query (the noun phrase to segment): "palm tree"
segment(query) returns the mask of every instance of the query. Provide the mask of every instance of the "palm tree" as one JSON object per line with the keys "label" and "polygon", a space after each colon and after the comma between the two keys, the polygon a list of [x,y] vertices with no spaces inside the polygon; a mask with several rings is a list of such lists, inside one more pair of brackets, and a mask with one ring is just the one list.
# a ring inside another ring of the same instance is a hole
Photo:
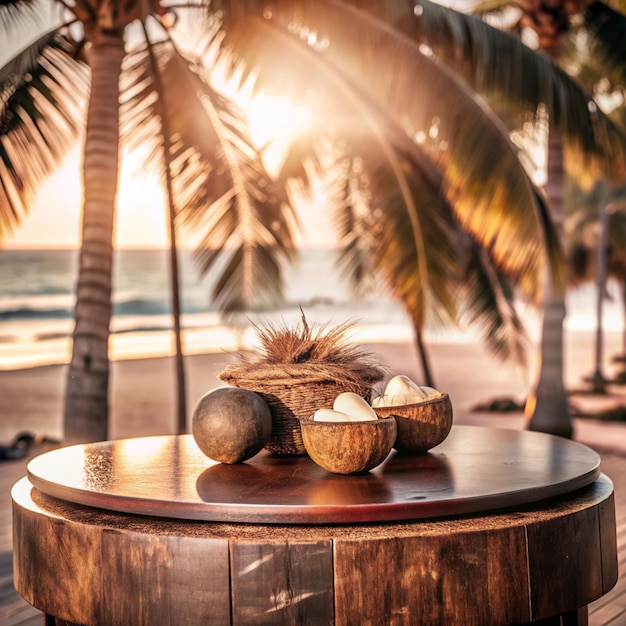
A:
{"label": "palm tree", "polygon": [[[525,332],[514,303],[515,293],[505,272],[500,271],[486,246],[465,230],[445,203],[439,207],[439,213],[446,223],[446,239],[437,238],[436,246],[442,247],[439,257],[430,250],[430,237],[425,235],[424,254],[417,249],[412,230],[407,226],[405,209],[393,182],[389,181],[380,189],[381,181],[363,172],[361,157],[341,155],[332,162],[330,176],[337,187],[334,194],[338,202],[335,208],[336,228],[341,244],[337,267],[350,280],[353,291],[358,295],[371,291],[381,279],[406,310],[413,324],[416,351],[421,364],[423,381],[431,387],[436,385],[423,334],[426,316],[438,316],[434,323],[441,325],[457,324],[481,328],[486,346],[501,358],[514,358],[520,365],[525,363]],[[420,290],[415,288],[415,274],[425,257],[439,288],[439,298],[446,306],[437,305],[427,310],[420,298]],[[386,205],[388,216],[382,223],[380,205]],[[428,218],[421,217],[422,229],[429,229]]]}
{"label": "palm tree", "polygon": [[[535,34],[537,47],[551,60],[568,70],[590,90],[596,92],[601,80],[618,75],[623,79],[626,60],[626,51],[621,43],[626,22],[626,17],[602,2],[582,0],[581,2],[560,2],[554,3],[524,2],[517,6],[520,20],[512,26],[521,31],[525,28]],[[563,323],[565,316],[564,290],[558,290],[546,279],[544,298],[540,361],[536,386],[529,396],[526,412],[530,429],[571,437],[573,429],[563,377]],[[545,191],[552,218],[562,240],[564,236],[565,206],[565,180],[564,137],[555,112],[548,115],[550,127],[547,149],[547,176]],[[596,65],[602,68],[593,83],[580,70],[581,54],[594,56]],[[490,2],[480,4],[484,8],[511,6],[509,2]],[[578,112],[571,112],[571,125],[578,124]],[[617,169],[607,168],[609,175],[617,176]],[[569,37],[569,47],[564,44]]]}
{"label": "palm tree", "polygon": [[[626,363],[626,202],[626,189],[622,188],[621,201],[617,202],[608,215],[608,231],[609,231],[607,276],[616,280],[621,289],[624,325],[623,326],[622,345],[621,354],[613,355],[615,362]],[[616,382],[626,385],[626,368],[623,367],[616,377]]]}
{"label": "palm tree", "polygon": [[[550,113],[573,106],[586,112],[568,133],[590,153],[622,158],[608,120],[597,111],[590,111],[588,95],[574,86],[552,64],[523,47],[517,40],[473,19],[425,2],[416,9],[407,3],[362,1],[276,2],[271,10],[262,2],[211,2],[211,8],[222,18],[225,41],[259,71],[258,82],[268,87],[290,86],[292,97],[304,97],[319,123],[313,132],[344,142],[368,174],[373,214],[390,236],[378,250],[381,268],[396,292],[410,304],[418,331],[429,309],[457,316],[457,269],[470,267],[467,258],[481,259],[478,285],[496,287],[504,276],[530,297],[537,297],[536,277],[550,266],[553,278],[559,280],[559,250],[543,200],[530,182],[502,123],[464,81],[469,77],[482,89],[498,87],[534,113],[545,100]],[[163,43],[146,37],[125,87],[133,113],[131,126],[163,147],[163,125],[147,123],[156,119],[150,78],[158,71],[176,99],[158,98],[167,111],[171,159],[160,160],[171,179],[177,214],[185,226],[205,234],[199,255],[206,270],[226,253],[228,257],[215,294],[223,308],[231,310],[249,305],[252,288],[276,289],[280,279],[279,256],[290,257],[293,215],[280,199],[283,179],[268,181],[244,138],[238,116],[211,87],[200,58],[191,73],[189,60],[166,37]],[[65,54],[72,68],[81,63],[78,54],[90,40],[92,112],[106,101],[107,117],[92,117],[88,128],[85,157],[85,228],[81,273],[88,271],[91,257],[84,250],[93,248],[106,260],[105,246],[110,246],[117,163],[117,104],[116,78],[122,71],[124,26],[134,20],[148,21],[149,14],[123,13],[111,22],[80,14],[85,39],[70,38],[69,22],[63,24],[63,39],[73,54]],[[100,410],[89,414],[89,428],[72,427],[81,436],[93,436],[92,424],[106,422],[106,341],[110,311],[110,263],[78,290],[76,335],[69,387]],[[4,132],[11,148],[14,129],[29,126],[42,112],[32,105],[46,95],[57,100],[61,89],[43,90],[26,83],[22,71],[7,94],[5,110],[12,111],[17,98],[28,98],[31,114]],[[510,60],[522,60],[532,79],[521,87],[511,83]],[[30,55],[30,77],[49,70],[42,57]],[[452,51],[469,50],[461,62],[440,51],[453,37]],[[460,254],[456,242],[461,231],[468,251],[483,246],[485,254]],[[467,301],[488,310],[474,286]],[[91,159],[100,149],[109,157],[106,169]],[[4,162],[22,164],[19,153],[11,152]],[[295,153],[283,170],[289,173],[300,159]],[[69,414],[88,415],[73,407],[69,393]],[[2,177],[17,185],[12,169]],[[499,50],[497,63],[485,54]],[[96,301],[99,318],[87,307]],[[15,200],[2,212],[11,216]],[[99,132],[105,120],[108,124],[106,136]],[[164,12],[157,6],[150,11],[157,16]],[[498,303],[508,301],[500,289]],[[88,291],[97,283],[97,298]],[[198,120],[209,120],[198,132]],[[7,5],[27,9],[19,1]]]}
{"label": "palm tree", "polygon": [[[129,142],[141,142],[152,150],[145,167],[157,167],[165,184],[169,206],[173,286],[177,286],[176,247],[173,215],[183,201],[189,209],[229,195],[231,203],[245,203],[247,215],[263,205],[259,221],[286,225],[277,233],[267,228],[265,266],[273,284],[279,279],[279,263],[270,263],[291,247],[291,232],[284,203],[276,202],[272,213],[254,194],[268,180],[257,153],[233,135],[232,127],[242,120],[238,112],[209,85],[199,81],[195,61],[182,54],[168,34],[167,22],[174,16],[159,4],[125,3],[58,3],[59,16],[50,24],[39,24],[39,8],[28,1],[16,0],[0,5],[0,28],[27,26],[38,30],[40,37],[21,51],[0,71],[2,132],[0,181],[1,237],[6,236],[27,208],[32,193],[81,130],[81,102],[88,99],[83,164],[84,191],[82,237],[76,300],[72,358],[68,371],[64,426],[66,442],[106,439],[108,423],[108,344],[111,307],[112,245],[119,159],[120,127]],[[186,428],[180,346],[177,338],[179,389],[179,432]],[[239,186],[233,179],[232,155],[239,155],[239,168],[248,167],[248,187]],[[142,28],[132,36],[140,41],[127,48],[127,37],[136,23]],[[256,252],[247,240],[246,260]],[[189,5],[202,18],[196,5]],[[175,292],[175,316],[178,298]]]}
{"label": "palm tree", "polygon": [[[314,10],[309,3],[298,3],[297,16],[286,24],[317,40],[332,41],[331,50],[345,42],[358,42],[358,47],[369,51],[374,41],[371,31],[365,31],[362,14],[345,6],[352,4],[369,11],[419,44],[421,52],[453,69],[493,103],[500,99],[497,109],[516,121],[517,127],[529,122],[542,123],[547,115],[551,128],[561,135],[550,134],[550,184],[547,189],[547,200],[559,230],[562,221],[557,210],[563,207],[562,141],[566,138],[569,149],[584,153],[586,159],[594,158],[609,171],[614,171],[622,164],[623,138],[603,117],[590,94],[547,59],[512,41],[510,37],[481,22],[424,1],[415,6],[400,3],[338,2],[318,2]],[[571,428],[562,378],[562,322],[564,314],[562,291],[551,286],[544,297],[545,322],[557,330],[544,332],[542,387],[535,408],[536,417],[530,426],[569,436]],[[395,82],[387,72],[381,77],[373,75],[371,66],[359,68],[360,76],[366,76],[375,87],[371,90],[408,128],[412,137],[428,137],[432,130],[426,117],[413,126],[408,107],[398,104],[409,91],[411,104],[417,103],[417,93],[397,84],[403,79],[419,85],[414,79],[402,74],[393,58],[386,67],[394,67]],[[437,121],[436,135],[450,131],[454,118],[440,119],[450,112],[440,105],[438,112],[424,107]],[[417,287],[416,328],[420,328],[426,306]],[[436,162],[443,163],[442,156],[453,159],[459,155],[434,149],[426,154]],[[487,174],[493,159],[475,159],[473,166]],[[472,225],[466,216],[480,214],[476,211],[468,212],[467,204],[460,220],[462,225]],[[466,182],[445,182],[444,187],[457,190]],[[333,54],[332,62],[338,64],[344,61],[340,51]],[[464,171],[457,166],[446,171],[455,176]],[[368,62],[375,56],[373,52],[362,56]],[[437,80],[428,79],[424,84],[437,86]],[[548,423],[540,424],[540,413],[546,417]],[[333,15],[335,29],[329,22],[328,15]],[[479,241],[485,242],[485,233],[479,233]],[[459,140],[452,145],[461,152]],[[589,32],[598,34],[598,28],[590,28]],[[293,3],[278,3],[279,8]],[[278,20],[274,14],[271,21],[275,24]],[[445,73],[438,67],[438,77]],[[243,30],[250,41],[249,30]],[[549,40],[542,35],[545,46]]]}
{"label": "palm tree", "polygon": [[[624,201],[626,190],[623,179],[607,189],[607,180],[587,181],[587,186],[594,182],[590,189],[581,190],[581,186],[576,179],[570,181],[568,228],[570,242],[572,274],[574,284],[592,280],[596,282],[597,292],[595,369],[591,381],[594,391],[605,392],[607,380],[602,371],[602,306],[606,293],[606,281],[613,278],[624,292],[624,257],[626,249],[626,234],[624,212]],[[626,109],[624,85],[626,77],[626,69],[623,63],[617,63],[611,50],[620,50],[621,33],[613,34],[613,25],[623,23],[621,15],[600,5],[590,5],[586,11],[596,24],[595,29],[603,35],[599,44],[581,47],[578,43],[580,38],[576,30],[562,41],[561,54],[564,58],[575,60],[578,76],[581,82],[597,92],[600,98],[607,102],[611,117],[621,128],[626,129]],[[626,347],[626,328],[623,341]]]}
{"label": "palm tree", "polygon": [[[622,292],[622,300],[626,314],[626,215],[625,207],[626,185],[617,186],[608,192],[605,181],[597,181],[590,190],[582,190],[576,183],[571,183],[571,214],[568,219],[569,244],[571,263],[571,282],[575,285],[595,281],[597,289],[597,315],[595,369],[591,381],[594,391],[604,393],[607,381],[602,371],[602,303],[607,295],[607,281],[614,279]],[[626,353],[626,328],[625,329],[622,351]],[[623,374],[618,374],[616,381],[623,382]],[[624,356],[614,355],[617,360],[623,360]]]}
{"label": "palm tree", "polygon": [[[562,227],[564,216],[564,176],[563,151],[565,142],[570,153],[579,156],[582,152],[584,162],[594,161],[610,175],[616,176],[623,168],[623,151],[624,133],[610,123],[599,130],[598,119],[604,119],[597,104],[581,84],[560,71],[550,56],[542,59],[523,46],[516,47],[501,33],[483,23],[430,3],[425,0],[417,5],[412,16],[408,7],[396,8],[390,18],[408,35],[425,46],[431,54],[461,75],[480,93],[486,97],[501,117],[511,123],[511,128],[519,128],[531,122],[542,124],[547,118],[550,123],[548,159],[548,183],[545,190],[552,221],[556,226],[558,239],[562,241]],[[562,343],[562,324],[565,313],[563,290],[546,277],[543,301],[544,313],[539,384],[529,400],[527,411],[531,416],[529,428],[571,437],[572,427],[563,380]],[[624,22],[622,16],[599,3],[594,3],[585,11],[586,43],[594,42],[593,48],[604,63],[604,72],[624,73],[624,49],[619,44]],[[540,32],[539,42],[554,55],[554,44],[569,24],[561,6],[553,10],[559,15],[553,28]],[[534,9],[544,11],[543,5],[537,7],[523,6],[522,17],[528,18]],[[489,2],[482,5],[491,8],[502,6],[504,2]],[[552,23],[543,15],[537,19],[538,24]],[[389,10],[386,5],[380,12]]]}
{"label": "palm tree", "polygon": [[[603,351],[603,305],[606,288],[607,234],[608,228],[607,201],[608,191],[604,180],[596,182],[595,188],[591,194],[584,194],[590,196],[585,203],[586,212],[592,212],[595,218],[594,222],[598,227],[596,242],[595,275],[595,282],[597,290],[596,301],[595,365],[594,371],[589,380],[592,386],[592,390],[597,393],[605,393],[607,381],[602,371]],[[586,250],[579,241],[576,245],[578,261],[575,265],[572,259],[572,274],[578,277],[574,272],[584,272],[581,266],[582,257],[586,255]],[[581,220],[577,220],[578,231],[580,230]],[[592,202],[596,206],[590,206]],[[580,189],[576,189],[580,194]],[[575,255],[570,255],[573,259]]]}

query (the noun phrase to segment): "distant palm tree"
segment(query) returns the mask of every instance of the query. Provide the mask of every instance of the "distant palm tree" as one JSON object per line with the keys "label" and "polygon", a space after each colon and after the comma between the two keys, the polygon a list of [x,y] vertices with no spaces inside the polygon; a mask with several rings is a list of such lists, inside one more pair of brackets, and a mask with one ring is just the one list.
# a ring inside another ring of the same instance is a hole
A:
{"label": "distant palm tree", "polygon": [[[511,28],[521,33],[525,29],[535,34],[537,47],[551,60],[562,67],[591,92],[598,93],[601,82],[617,75],[623,80],[626,63],[626,49],[623,44],[623,34],[626,28],[626,16],[603,2],[584,0],[569,2],[561,1],[552,3],[530,2],[514,3],[507,0],[488,0],[479,4],[480,8],[490,10],[514,7],[519,19],[511,24]],[[543,307],[543,321],[539,370],[536,385],[529,396],[526,411],[529,428],[569,437],[574,433],[563,376],[563,323],[565,316],[565,298],[563,289],[555,289],[550,280],[546,280]],[[549,131],[545,192],[552,220],[555,224],[561,241],[564,237],[565,205],[565,179],[564,142],[568,128],[577,125],[588,116],[586,110],[575,108],[568,109],[552,106],[548,111]],[[580,69],[583,64],[583,56],[588,62],[591,58],[597,67],[596,80],[592,82]],[[620,175],[620,168],[605,165],[605,172],[614,178]],[[570,149],[571,163],[580,160],[580,155]],[[626,11],[625,4],[617,2],[616,6]],[[592,109],[600,108],[598,103],[589,103]]]}
{"label": "distant palm tree", "polygon": [[[465,82],[468,77],[479,90],[499,89],[521,110],[535,112],[545,102],[549,112],[586,111],[571,128],[565,114],[556,120],[588,152],[619,163],[621,146],[607,118],[589,107],[592,100],[545,59],[520,45],[518,40],[469,17],[424,2],[417,6],[403,2],[320,0],[316,2],[277,1],[270,9],[265,3],[233,0],[209,4],[223,22],[225,41],[258,72],[259,85],[282,90],[307,102],[317,123],[309,132],[343,143],[367,176],[371,214],[381,226],[375,258],[395,294],[408,306],[419,336],[427,311],[456,318],[460,299],[497,320],[489,328],[512,328],[509,293],[497,288],[504,277],[529,297],[537,298],[537,276],[546,269],[546,250],[554,279],[559,280],[559,248],[543,201],[530,182],[503,124]],[[281,197],[282,185],[269,181],[245,138],[239,115],[212,88],[199,58],[192,74],[189,57],[181,53],[164,34],[164,41],[152,39],[151,29],[144,29],[145,46],[123,63],[126,26],[137,20],[147,24],[152,18],[133,4],[109,3],[91,15],[90,5],[77,4],[69,21],[12,65],[21,71],[3,74],[4,112],[26,111],[3,128],[6,149],[1,180],[13,188],[2,203],[2,213],[11,224],[25,200],[21,176],[28,175],[31,186],[38,181],[25,166],[20,131],[36,129],[43,141],[27,137],[47,157],[51,157],[49,128],[36,126],[51,102],[65,116],[53,118],[65,129],[72,127],[72,109],[62,98],[68,69],[83,68],[79,56],[84,48],[90,65],[92,86],[85,149],[85,193],[83,251],[78,292],[74,354],[71,364],[66,419],[72,435],[94,438],[94,424],[106,423],[107,340],[110,315],[110,247],[117,171],[118,77],[129,76],[122,86],[132,114],[130,127],[161,147],[158,154],[172,157],[159,161],[183,226],[195,231],[203,270],[228,255],[214,294],[223,309],[232,310],[251,305],[253,288],[279,293],[280,259],[291,256],[294,217]],[[11,0],[0,8],[6,21],[28,15],[29,4]],[[57,42],[63,65],[49,67],[46,44]],[[476,281],[460,291],[457,278],[471,267]],[[291,174],[310,146],[299,155],[293,151],[283,171]],[[156,113],[154,93],[168,118],[167,124]],[[83,23],[81,37],[73,38],[70,24]],[[45,73],[51,74],[54,84],[31,81]],[[166,18],[168,9],[156,5],[149,12]],[[523,67],[517,82],[510,69]],[[347,201],[345,215],[354,215],[353,206]],[[354,249],[353,268],[358,266],[359,250]],[[166,90],[158,91],[156,75]],[[96,250],[96,262],[86,252]]]}
{"label": "distant palm tree", "polygon": [[[608,244],[607,277],[615,280],[620,288],[622,297],[623,321],[621,354],[613,355],[615,361],[626,364],[626,189],[622,188],[622,194],[608,214]],[[621,384],[626,384],[626,366],[623,366],[621,371],[615,379]]]}
{"label": "distant palm tree", "polygon": [[[589,189],[583,189],[576,178],[570,181],[567,229],[571,256],[572,277],[575,285],[585,281],[595,281],[597,288],[597,315],[595,369],[591,381],[593,388],[603,392],[607,381],[602,370],[602,337],[603,329],[601,317],[602,303],[606,295],[605,281],[614,279],[622,293],[622,304],[626,321],[626,175],[606,189],[609,182],[603,179],[591,181],[583,179],[583,186],[588,187],[594,183]],[[600,43],[581,46],[579,34],[575,28],[562,42],[561,57],[574,60],[579,80],[593,90],[612,108],[610,116],[621,128],[626,129],[626,65],[615,58],[615,52],[623,49],[622,40],[624,20],[620,14],[601,5],[590,5],[587,12],[595,25],[595,30],[602,32]],[[621,355],[614,355],[615,359],[626,362],[626,327],[625,323]],[[618,382],[625,379],[623,371],[617,378]],[[626,7],[622,2],[621,10],[626,12]],[[614,30],[621,24],[622,30]]]}
{"label": "distant palm tree", "polygon": [[[626,321],[626,185],[618,186],[607,192],[605,181],[598,181],[590,190],[583,190],[573,182],[571,186],[571,210],[568,219],[568,245],[570,250],[571,282],[576,286],[585,283],[596,282],[598,302],[597,310],[601,311],[601,301],[607,297],[607,282],[611,280],[615,281],[622,294],[622,307]],[[596,357],[594,374],[591,381],[596,391],[603,392],[608,381],[603,375],[601,352],[603,328],[601,317],[597,320],[596,337]],[[613,356],[618,360],[626,363],[626,325],[625,323],[622,344],[622,354]],[[622,372],[617,377],[617,382],[623,382],[624,376]]]}

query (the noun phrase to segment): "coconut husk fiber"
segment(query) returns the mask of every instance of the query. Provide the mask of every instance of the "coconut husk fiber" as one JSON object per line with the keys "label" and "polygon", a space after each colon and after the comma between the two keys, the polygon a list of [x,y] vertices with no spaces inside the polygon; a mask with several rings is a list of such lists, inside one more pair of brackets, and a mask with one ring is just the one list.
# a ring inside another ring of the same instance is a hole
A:
{"label": "coconut husk fiber", "polygon": [[349,323],[334,327],[326,325],[311,328],[302,312],[301,325],[295,329],[274,325],[263,327],[255,326],[260,345],[253,354],[241,354],[239,362],[225,368],[219,375],[220,379],[231,385],[251,390],[262,396],[269,406],[272,414],[272,435],[265,449],[278,455],[298,455],[306,453],[301,432],[299,418],[311,417],[318,408],[332,408],[336,396],[347,391],[357,393],[369,401],[372,386],[384,378],[385,372],[375,361],[370,353],[347,341],[347,335],[353,324]]}

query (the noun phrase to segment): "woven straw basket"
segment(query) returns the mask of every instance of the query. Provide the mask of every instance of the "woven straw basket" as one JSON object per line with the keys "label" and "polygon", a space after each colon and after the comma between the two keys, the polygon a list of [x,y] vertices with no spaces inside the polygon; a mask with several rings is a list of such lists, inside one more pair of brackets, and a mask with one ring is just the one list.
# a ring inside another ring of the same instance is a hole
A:
{"label": "woven straw basket", "polygon": [[310,417],[319,408],[332,408],[336,396],[347,391],[357,393],[369,401],[372,385],[381,380],[384,374],[382,370],[371,365],[355,363],[354,368],[332,364],[309,363],[269,364],[256,362],[229,366],[219,374],[220,379],[231,385],[251,390],[262,396],[269,406],[272,414],[272,435],[265,448],[276,455],[289,456],[306,454],[301,432],[299,418]]}

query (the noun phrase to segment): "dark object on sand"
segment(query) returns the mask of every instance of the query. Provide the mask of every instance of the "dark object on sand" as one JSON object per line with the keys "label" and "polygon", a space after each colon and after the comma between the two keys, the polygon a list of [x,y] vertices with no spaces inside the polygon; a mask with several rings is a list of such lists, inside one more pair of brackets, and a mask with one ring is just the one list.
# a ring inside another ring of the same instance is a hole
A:
{"label": "dark object on sand", "polygon": [[519,402],[509,397],[501,397],[492,399],[483,403],[479,403],[470,409],[475,412],[523,412],[525,407],[525,402]]}
{"label": "dark object on sand", "polygon": [[0,460],[14,460],[24,458],[33,447],[51,441],[44,436],[40,435],[36,435],[27,432],[23,432],[17,434],[13,440],[9,445],[0,445]]}
{"label": "dark object on sand", "polygon": [[586,417],[602,421],[621,422],[626,422],[626,406],[622,405],[619,405],[596,413],[588,414],[581,414],[580,417]]}

